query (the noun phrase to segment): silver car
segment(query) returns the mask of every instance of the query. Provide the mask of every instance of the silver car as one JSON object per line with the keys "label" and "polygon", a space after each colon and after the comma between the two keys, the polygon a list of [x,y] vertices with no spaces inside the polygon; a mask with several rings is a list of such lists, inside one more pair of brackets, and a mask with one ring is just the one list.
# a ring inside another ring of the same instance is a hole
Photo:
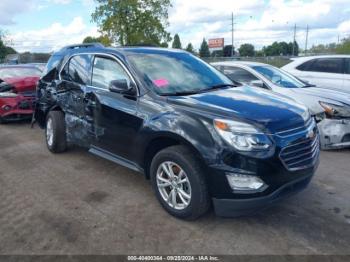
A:
{"label": "silver car", "polygon": [[231,61],[229,62],[219,62],[211,64],[214,66],[234,81],[255,87],[268,89],[272,91],[293,99],[298,102],[307,106],[316,119],[320,132],[322,149],[334,149],[350,147],[350,94],[332,90],[329,90],[310,85],[300,80],[286,72],[267,64],[252,62]]}

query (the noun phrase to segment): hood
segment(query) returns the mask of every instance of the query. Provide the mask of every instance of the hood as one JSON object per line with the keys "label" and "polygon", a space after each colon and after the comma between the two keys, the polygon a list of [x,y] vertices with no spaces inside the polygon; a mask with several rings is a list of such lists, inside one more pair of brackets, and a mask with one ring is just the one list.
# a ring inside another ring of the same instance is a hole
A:
{"label": "hood", "polygon": [[320,99],[319,100],[319,101],[332,102],[332,100],[336,102],[340,102],[347,105],[350,105],[350,94],[344,92],[315,87],[309,87],[305,88],[295,88],[291,89],[292,91],[296,93],[314,96]]}
{"label": "hood", "polygon": [[19,93],[28,92],[34,92],[36,88],[37,83],[40,78],[40,77],[35,76],[32,77],[19,77],[3,78],[2,80],[13,87],[15,92]]}
{"label": "hood", "polygon": [[261,89],[244,86],[239,87],[198,94],[187,96],[173,97],[169,97],[169,102],[189,107],[189,110],[195,111],[199,111],[206,115],[211,114],[221,117],[230,118],[252,123],[269,130],[272,133],[304,125],[309,114],[306,107],[296,103],[292,100],[280,95]]}

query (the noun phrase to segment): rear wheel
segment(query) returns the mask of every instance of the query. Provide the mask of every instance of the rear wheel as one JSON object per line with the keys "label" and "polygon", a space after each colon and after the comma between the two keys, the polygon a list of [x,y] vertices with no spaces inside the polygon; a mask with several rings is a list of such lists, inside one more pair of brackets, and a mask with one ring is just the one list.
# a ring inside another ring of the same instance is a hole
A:
{"label": "rear wheel", "polygon": [[199,161],[194,157],[192,152],[183,146],[173,146],[160,151],[154,158],[151,165],[151,182],[158,200],[167,212],[176,217],[189,220],[193,220],[206,213],[210,205],[210,200],[205,177]]}
{"label": "rear wheel", "polygon": [[66,151],[67,147],[66,136],[65,120],[64,113],[60,111],[51,111],[48,115],[46,121],[46,128],[45,132],[46,136],[46,143],[49,150],[54,153],[61,153],[65,151]]}

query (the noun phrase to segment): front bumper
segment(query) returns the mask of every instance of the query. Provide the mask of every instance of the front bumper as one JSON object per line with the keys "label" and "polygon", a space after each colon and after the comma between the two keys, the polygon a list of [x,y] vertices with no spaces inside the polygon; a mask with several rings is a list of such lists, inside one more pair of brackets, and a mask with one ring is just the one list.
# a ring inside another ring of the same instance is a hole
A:
{"label": "front bumper", "polygon": [[223,217],[234,217],[253,214],[261,210],[266,208],[279,201],[295,194],[301,191],[307,187],[310,182],[312,178],[313,174],[311,174],[298,179],[284,185],[278,189],[266,196],[250,198],[246,199],[221,199],[213,198],[213,203],[216,215]]}
{"label": "front bumper", "polygon": [[350,119],[325,119],[318,123],[318,127],[320,134],[321,147],[323,150],[332,149],[338,149],[343,148],[350,147]]}

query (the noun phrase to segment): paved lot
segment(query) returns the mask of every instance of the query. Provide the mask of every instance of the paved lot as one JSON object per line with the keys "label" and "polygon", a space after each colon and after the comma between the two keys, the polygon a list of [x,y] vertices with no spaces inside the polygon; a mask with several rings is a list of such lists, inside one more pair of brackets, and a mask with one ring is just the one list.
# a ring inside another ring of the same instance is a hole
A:
{"label": "paved lot", "polygon": [[307,190],[275,207],[253,217],[234,219],[216,218],[212,212],[195,222],[184,222],[171,217],[160,207],[154,196],[148,181],[144,180],[140,175],[102,159],[93,156],[81,149],[73,149],[62,155],[53,155],[48,152],[44,143],[42,131],[38,128],[30,129],[27,123],[0,125],[0,254],[173,254],[185,253],[190,254],[208,253],[215,254],[350,254],[350,151],[322,152],[320,167],[314,180]]}

